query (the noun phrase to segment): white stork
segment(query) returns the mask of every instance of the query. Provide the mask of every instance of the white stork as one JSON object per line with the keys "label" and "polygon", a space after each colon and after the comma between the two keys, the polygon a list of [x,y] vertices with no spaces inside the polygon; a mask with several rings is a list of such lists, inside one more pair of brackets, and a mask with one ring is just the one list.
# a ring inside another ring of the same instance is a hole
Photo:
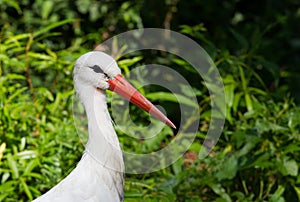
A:
{"label": "white stork", "polygon": [[85,151],[81,159],[74,170],[68,176],[46,193],[33,201],[36,202],[75,202],[124,201],[123,189],[124,183],[124,164],[121,149],[107,108],[105,90],[111,90],[119,94],[141,108],[168,125],[175,128],[175,125],[150,102],[133,87],[121,76],[121,72],[115,60],[107,54],[98,51],[94,51],[82,55],[76,62],[74,68],[74,83],[77,94],[84,105],[88,120],[88,130],[89,136]]}

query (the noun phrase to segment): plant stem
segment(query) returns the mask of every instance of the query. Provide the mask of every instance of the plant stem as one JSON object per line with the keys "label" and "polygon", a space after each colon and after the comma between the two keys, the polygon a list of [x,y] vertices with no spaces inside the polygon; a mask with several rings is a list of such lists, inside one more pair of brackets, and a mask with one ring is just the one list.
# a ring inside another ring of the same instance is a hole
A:
{"label": "plant stem", "polygon": [[245,180],[242,180],[242,184],[245,194],[248,195],[249,194]]}

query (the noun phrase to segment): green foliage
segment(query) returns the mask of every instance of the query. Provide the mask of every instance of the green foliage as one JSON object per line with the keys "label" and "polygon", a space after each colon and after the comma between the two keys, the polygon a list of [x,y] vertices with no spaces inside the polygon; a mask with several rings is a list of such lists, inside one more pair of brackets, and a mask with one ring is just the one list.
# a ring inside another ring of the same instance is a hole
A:
{"label": "green foliage", "polygon": [[[292,134],[299,134],[299,132],[285,126],[290,119],[290,113],[300,113],[299,109],[284,109],[283,105],[275,107],[273,102],[261,106],[262,111],[254,117],[248,117],[244,120],[237,123],[234,131],[226,130],[225,134],[226,138],[226,147],[223,151],[212,154],[211,158],[208,158],[202,161],[196,161],[190,169],[183,172],[183,177],[175,189],[180,189],[180,193],[186,193],[185,190],[190,191],[191,186],[198,190],[207,190],[209,187],[213,192],[226,201],[266,201],[283,200],[284,194],[284,189],[290,190],[285,193],[286,200],[293,200],[298,198],[297,194],[298,186],[298,168],[299,155],[295,152],[299,150],[299,139]],[[271,111],[273,116],[265,116]],[[192,193],[188,193],[182,196],[183,198]],[[208,196],[204,192],[203,197]],[[213,197],[209,200],[217,199]],[[194,189],[193,193],[197,192]]]}
{"label": "green foliage", "polygon": [[[51,24],[33,33],[26,33],[15,35],[11,35],[7,30],[3,30],[1,41],[1,78],[0,82],[1,126],[1,143],[2,147],[1,154],[3,154],[0,171],[1,175],[1,184],[0,188],[1,196],[1,200],[10,201],[24,201],[31,200],[38,195],[45,189],[61,180],[68,172],[63,168],[73,166],[73,162],[78,160],[83,148],[81,144],[74,135],[77,132],[72,124],[71,98],[73,91],[71,74],[72,70],[72,62],[76,59],[66,50],[54,52],[43,43],[46,37],[53,37],[48,32],[57,27],[70,22],[70,20],[65,20]],[[65,77],[63,84],[58,81]]]}
{"label": "green foliage", "polygon": [[[163,53],[155,52],[155,59],[150,55],[154,52],[139,52],[135,55],[122,58],[117,62],[127,76],[133,67],[149,62],[162,64],[171,67],[188,80],[199,102],[198,106],[201,113],[192,115],[187,122],[181,135],[189,136],[189,128],[200,115],[201,122],[194,141],[187,152],[171,166],[151,174],[137,175],[126,175],[125,201],[300,201],[300,179],[299,175],[300,149],[300,110],[294,100],[300,99],[297,90],[299,71],[299,38],[296,25],[299,20],[299,5],[297,1],[266,3],[238,1],[231,2],[203,1],[125,1],[121,3],[117,1],[60,1],[26,0],[16,1],[0,0],[0,139],[0,201],[28,201],[44,193],[60,181],[75,167],[81,156],[84,147],[78,136],[74,124],[72,110],[73,89],[72,70],[74,62],[81,54],[89,51],[99,43],[116,33],[142,27],[170,27],[192,38],[204,47],[213,59],[222,76],[225,88],[226,100],[226,124],[219,142],[207,158],[198,160],[199,149],[210,145],[202,145],[210,122],[210,98],[207,88],[195,74],[195,70],[181,58]],[[140,88],[141,92],[152,101],[163,106],[175,121],[179,123],[177,99],[181,101],[185,107],[195,107],[186,85],[181,85],[176,95],[158,87]],[[175,136],[174,131],[165,126],[158,137],[147,141],[134,140],[117,128],[120,142],[125,150],[138,153],[147,153],[164,148]],[[142,113],[130,117],[138,124],[129,127],[136,135],[147,134],[138,126],[147,124],[147,117]],[[121,123],[126,124],[128,117],[122,117]],[[136,80],[131,80],[137,87],[142,85]],[[131,105],[130,110],[139,110]],[[111,93],[107,99],[111,101]]]}

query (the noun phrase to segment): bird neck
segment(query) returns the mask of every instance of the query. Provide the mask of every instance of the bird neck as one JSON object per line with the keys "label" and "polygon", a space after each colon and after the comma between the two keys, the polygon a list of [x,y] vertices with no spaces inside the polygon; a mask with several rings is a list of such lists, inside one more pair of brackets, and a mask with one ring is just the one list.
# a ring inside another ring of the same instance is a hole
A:
{"label": "bird neck", "polygon": [[112,121],[109,113],[107,107],[106,96],[104,91],[93,88],[88,88],[84,90],[85,98],[83,104],[84,104],[88,120],[88,130],[89,136],[88,141],[86,145],[86,150],[85,152],[92,156],[99,164],[107,168],[120,172],[124,172],[124,165],[123,160],[122,153],[117,136],[113,127]]}

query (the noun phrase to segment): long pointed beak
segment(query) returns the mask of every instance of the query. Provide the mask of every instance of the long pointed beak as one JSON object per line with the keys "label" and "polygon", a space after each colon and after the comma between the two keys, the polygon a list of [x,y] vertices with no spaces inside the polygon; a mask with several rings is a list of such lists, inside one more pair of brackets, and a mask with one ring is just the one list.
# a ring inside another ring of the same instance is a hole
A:
{"label": "long pointed beak", "polygon": [[141,94],[127,81],[119,74],[112,80],[107,80],[110,85],[109,90],[113,91],[117,93],[123,97],[139,107],[161,121],[173,128],[176,129],[176,126],[157,108],[146,98]]}

